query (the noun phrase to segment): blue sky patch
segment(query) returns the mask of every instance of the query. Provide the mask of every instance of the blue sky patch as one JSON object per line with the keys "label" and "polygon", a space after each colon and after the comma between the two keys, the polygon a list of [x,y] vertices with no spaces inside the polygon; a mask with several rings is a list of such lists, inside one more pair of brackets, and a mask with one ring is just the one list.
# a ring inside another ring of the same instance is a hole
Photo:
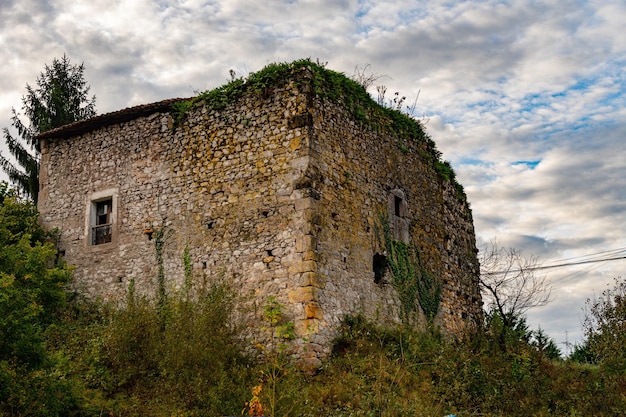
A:
{"label": "blue sky patch", "polygon": [[511,165],[515,166],[520,165],[524,165],[531,169],[531,170],[536,168],[536,166],[542,161],[540,160],[519,160],[521,161],[516,161],[511,164]]}

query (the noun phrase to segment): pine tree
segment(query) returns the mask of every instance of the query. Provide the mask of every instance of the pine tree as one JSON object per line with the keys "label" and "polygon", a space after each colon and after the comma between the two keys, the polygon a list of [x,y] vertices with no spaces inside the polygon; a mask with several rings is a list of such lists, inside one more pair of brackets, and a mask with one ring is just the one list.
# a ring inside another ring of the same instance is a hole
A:
{"label": "pine tree", "polygon": [[45,65],[45,69],[36,80],[36,88],[26,85],[27,94],[22,99],[22,109],[29,120],[29,125],[23,123],[14,107],[12,111],[11,124],[18,135],[13,136],[7,127],[2,130],[5,142],[16,163],[14,164],[0,153],[0,166],[7,174],[12,182],[16,184],[21,191],[37,202],[39,186],[39,170],[40,148],[36,136],[41,133],[70,123],[92,117],[96,115],[95,104],[95,96],[88,97],[90,88],[84,79],[84,64],[72,65],[65,54],[61,60],[55,58],[50,66]]}

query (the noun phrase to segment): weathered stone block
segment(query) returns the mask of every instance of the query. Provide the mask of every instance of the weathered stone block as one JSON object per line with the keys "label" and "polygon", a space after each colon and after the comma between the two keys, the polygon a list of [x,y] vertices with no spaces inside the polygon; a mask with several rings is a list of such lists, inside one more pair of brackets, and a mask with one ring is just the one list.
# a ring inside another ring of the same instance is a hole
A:
{"label": "weathered stone block", "polygon": [[317,301],[318,299],[319,289],[315,287],[310,286],[308,287],[299,287],[291,291],[289,295],[289,301],[292,303],[297,303],[313,301]]}
{"label": "weathered stone block", "polygon": [[306,260],[308,261],[297,261],[290,265],[289,270],[292,273],[315,272],[317,271],[317,262],[310,260]]}
{"label": "weathered stone block", "polygon": [[325,281],[324,276],[320,274],[315,272],[306,272],[301,274],[299,282],[299,286],[313,286],[319,288],[324,288]]}
{"label": "weathered stone block", "polygon": [[305,315],[306,319],[315,319],[322,320],[323,318],[323,312],[321,306],[316,302],[312,302],[305,305]]}
{"label": "weathered stone block", "polygon": [[315,319],[306,319],[302,320],[296,320],[294,325],[294,329],[296,336],[301,337],[306,337],[307,335],[316,334],[319,332],[319,321]]}
{"label": "weathered stone block", "polygon": [[295,209],[295,210],[300,211],[313,208],[315,204],[316,200],[315,199],[308,197],[304,197],[306,198],[299,198],[294,201]]}
{"label": "weathered stone block", "polygon": [[301,235],[296,238],[296,252],[303,252],[308,251],[315,250],[317,246],[317,240],[314,236],[306,234],[308,235]]}
{"label": "weathered stone block", "polygon": [[303,253],[303,260],[308,261],[317,261],[319,257],[318,254],[314,251],[307,251]]}

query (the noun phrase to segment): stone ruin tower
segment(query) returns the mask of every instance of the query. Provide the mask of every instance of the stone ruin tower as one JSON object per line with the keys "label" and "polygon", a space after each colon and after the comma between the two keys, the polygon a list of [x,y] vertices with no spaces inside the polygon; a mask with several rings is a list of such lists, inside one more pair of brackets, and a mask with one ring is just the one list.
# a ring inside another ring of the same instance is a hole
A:
{"label": "stone ruin tower", "polygon": [[[181,287],[185,276],[185,265],[192,265],[192,280],[223,280],[232,285],[244,304],[263,305],[271,295],[284,306],[286,317],[293,322],[296,338],[292,343],[296,357],[313,366],[328,353],[343,317],[360,314],[377,321],[424,323],[429,318],[449,333],[459,333],[482,320],[482,303],[478,284],[479,270],[471,212],[461,187],[420,124],[400,112],[379,106],[353,81],[307,60],[286,64],[273,64],[254,74],[188,100],[175,99],[133,107],[64,126],[40,135],[41,159],[39,208],[43,225],[60,230],[60,249],[68,263],[75,265],[76,288],[109,300],[124,299],[131,278],[138,293],[155,294],[159,265],[163,267],[168,288]],[[160,265],[155,256],[155,234],[166,235]]]}

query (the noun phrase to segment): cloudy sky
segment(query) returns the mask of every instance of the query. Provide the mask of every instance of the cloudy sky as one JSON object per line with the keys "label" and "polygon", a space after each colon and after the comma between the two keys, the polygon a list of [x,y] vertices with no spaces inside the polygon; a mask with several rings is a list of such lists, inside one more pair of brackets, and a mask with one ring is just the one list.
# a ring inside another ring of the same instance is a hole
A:
{"label": "cloudy sky", "polygon": [[[419,95],[414,115],[423,120],[445,158],[451,162],[471,201],[479,245],[496,238],[502,246],[522,249],[527,256],[538,256],[544,266],[626,256],[626,29],[626,3],[622,0],[389,0],[73,0],[0,0],[0,126],[8,126],[11,107],[20,109],[26,83],[33,85],[46,64],[66,53],[73,63],[85,62],[85,77],[97,98],[97,111],[103,113],[173,97],[187,97],[226,83],[230,68],[242,76],[267,64],[309,57],[327,63],[329,68],[352,76],[357,67],[382,76],[378,81],[412,101]],[[554,287],[555,300],[546,307],[529,311],[531,327],[541,326],[559,343],[580,341],[582,312],[586,299],[603,291],[615,276],[626,276],[626,259],[544,270]]]}

